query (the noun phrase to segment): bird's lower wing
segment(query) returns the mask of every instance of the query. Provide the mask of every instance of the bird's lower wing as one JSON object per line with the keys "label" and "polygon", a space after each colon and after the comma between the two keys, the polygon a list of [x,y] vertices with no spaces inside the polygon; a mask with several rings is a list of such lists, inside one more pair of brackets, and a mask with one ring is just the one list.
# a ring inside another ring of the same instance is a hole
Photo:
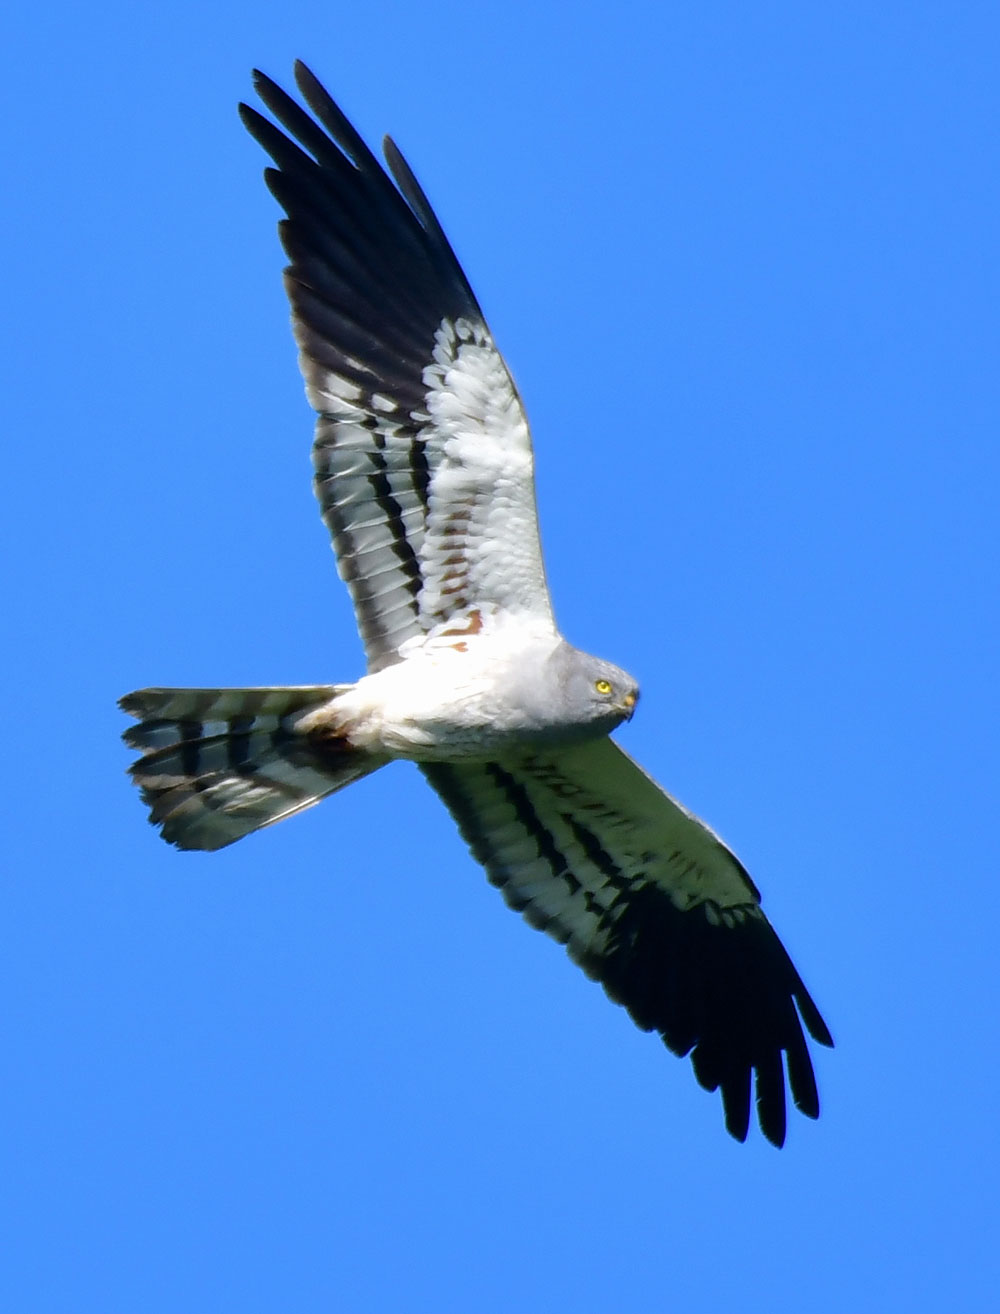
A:
{"label": "bird's lower wing", "polygon": [[786,1131],[785,1080],[796,1106],[810,1118],[819,1115],[817,1089],[802,1023],[818,1043],[832,1044],[829,1032],[778,937],[760,909],[758,893],[741,864],[712,831],[671,798],[609,738],[575,747],[544,751],[492,763],[423,764],[424,773],[450,809],[472,851],[511,907],[566,946],[570,955],[644,1029],[657,1031],[678,1056],[690,1053],[697,1078],[708,1089],[721,1091],[728,1130],[741,1141],[747,1135],[754,1073],[757,1114],[765,1137],[780,1146]]}

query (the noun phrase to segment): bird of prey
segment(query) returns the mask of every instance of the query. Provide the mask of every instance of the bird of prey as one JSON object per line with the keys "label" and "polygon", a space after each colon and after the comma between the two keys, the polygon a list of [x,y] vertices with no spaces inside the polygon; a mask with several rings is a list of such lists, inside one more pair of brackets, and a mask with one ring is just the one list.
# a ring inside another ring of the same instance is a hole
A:
{"label": "bird of prey", "polygon": [[617,666],[573,648],[557,629],[546,584],[536,519],[531,439],[521,399],[461,268],[425,195],[391,138],[383,142],[388,174],[316,78],[298,63],[296,82],[310,113],[261,72],[254,88],[276,123],[241,104],[243,123],[275,162],[265,180],[286,214],[279,228],[289,263],[285,279],[307,395],[317,414],[314,446],[315,490],[354,606],[368,670],[356,683],[240,689],[146,688],[123,697],[121,707],[139,721],[124,736],[141,754],[130,771],[164,839],[182,849],[215,850],[306,808],[395,759],[413,760],[449,808],[472,852],[513,909],[567,947],[568,953],[643,1029],[657,1032],[676,1055],[690,1055],[698,1082],[721,1093],[727,1130],[742,1141],[748,1133],[753,1085],[760,1129],[779,1147],[786,1134],[786,1085],[802,1114],[818,1116],[817,1088],[802,1024],[819,1044],[831,1045],[830,1033],[759,904],[759,892],[738,860],[709,828],[663,791],[609,736],[636,708],[638,684]]}

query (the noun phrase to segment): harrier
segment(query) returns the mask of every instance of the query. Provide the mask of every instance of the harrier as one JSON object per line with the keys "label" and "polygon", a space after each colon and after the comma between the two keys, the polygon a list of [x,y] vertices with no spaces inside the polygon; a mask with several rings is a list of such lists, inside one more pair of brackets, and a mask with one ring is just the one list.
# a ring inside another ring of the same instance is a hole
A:
{"label": "harrier", "polygon": [[698,1082],[721,1093],[727,1130],[740,1141],[747,1136],[753,1083],[760,1127],[779,1146],[786,1133],[786,1081],[795,1105],[810,1118],[818,1116],[817,1090],[803,1025],[818,1043],[831,1045],[830,1033],[760,905],[758,892],[742,865],[713,832],[654,783],[608,735],[636,710],[638,684],[619,667],[571,647],[556,627],[543,569],[536,517],[531,439],[519,395],[439,222],[393,141],[385,139],[386,172],[315,77],[300,63],[295,77],[310,114],[263,74],[255,74],[256,91],[278,125],[243,105],[242,121],[276,163],[264,176],[286,215],[279,228],[290,262],[285,276],[307,395],[318,416],[313,451],[316,493],[354,606],[368,669],[355,683],[243,689],[146,689],[126,695],[120,706],[139,721],[124,736],[142,754],[130,770],[164,839],[183,849],[215,850],[308,807],[395,759],[413,760],[448,806],[472,852],[513,909],[567,947],[568,953],[644,1029],[657,1032],[674,1054],[691,1057]]}

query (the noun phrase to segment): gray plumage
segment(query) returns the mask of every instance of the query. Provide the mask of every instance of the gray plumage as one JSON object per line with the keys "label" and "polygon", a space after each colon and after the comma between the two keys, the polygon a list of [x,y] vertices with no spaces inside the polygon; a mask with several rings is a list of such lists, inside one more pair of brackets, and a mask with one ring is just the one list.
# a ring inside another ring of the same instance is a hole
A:
{"label": "gray plumage", "polygon": [[308,397],[316,410],[315,489],[355,610],[368,661],[368,672],[352,684],[224,690],[146,689],[122,698],[121,706],[139,722],[124,737],[141,755],[130,770],[164,838],[180,848],[217,849],[305,808],[397,758],[415,761],[451,811],[470,847],[511,906],[567,947],[571,957],[646,1029],[657,1031],[674,1053],[691,1055],[698,1081],[722,1094],[727,1128],[742,1140],[748,1131],[753,1083],[761,1130],[776,1145],[786,1137],[786,1083],[800,1111],[817,1117],[818,1096],[802,1024],[821,1045],[833,1043],[822,1019],[759,905],[759,894],[741,864],[710,829],[668,796],[607,736],[635,711],[638,686],[622,669],[571,647],[557,630],[545,581],[535,512],[532,448],[521,399],[433,211],[395,146],[387,139],[385,153],[395,186],[314,76],[298,64],[297,82],[312,116],[260,73],[255,86],[278,125],[242,105],[243,121],[276,162],[265,178],[287,215],[279,227],[290,262],[285,276]]}

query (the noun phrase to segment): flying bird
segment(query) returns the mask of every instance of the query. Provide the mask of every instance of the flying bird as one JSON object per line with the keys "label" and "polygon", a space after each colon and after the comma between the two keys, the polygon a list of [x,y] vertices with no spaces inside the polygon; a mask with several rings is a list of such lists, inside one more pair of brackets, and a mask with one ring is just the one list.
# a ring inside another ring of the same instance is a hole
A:
{"label": "flying bird", "polygon": [[657,1032],[671,1051],[690,1058],[701,1086],[721,1092],[726,1128],[738,1140],[747,1138],[753,1095],[763,1135],[780,1147],[786,1135],[786,1084],[799,1111],[815,1119],[820,1105],[804,1027],[819,1044],[832,1045],[828,1029],[760,905],[758,891],[740,862],[708,827],[664,792],[609,736],[637,707],[637,682],[619,667],[571,647],[556,627],[544,572],[537,525],[530,432],[518,391],[430,204],[391,138],[383,141],[388,174],[316,78],[300,63],[295,76],[306,110],[263,74],[254,73],[255,89],[274,121],[241,104],[243,123],[275,162],[265,180],[286,214],[279,229],[289,260],[285,280],[308,398],[317,413],[314,445],[315,491],[354,605],[368,672],[354,683],[239,689],[146,688],[123,697],[120,707],[137,719],[124,740],[142,754],[130,769],[162,837],[182,849],[215,850],[304,809],[396,759],[413,760],[445,803],[469,846],[509,905],[566,947],[571,958],[646,1030]]}

